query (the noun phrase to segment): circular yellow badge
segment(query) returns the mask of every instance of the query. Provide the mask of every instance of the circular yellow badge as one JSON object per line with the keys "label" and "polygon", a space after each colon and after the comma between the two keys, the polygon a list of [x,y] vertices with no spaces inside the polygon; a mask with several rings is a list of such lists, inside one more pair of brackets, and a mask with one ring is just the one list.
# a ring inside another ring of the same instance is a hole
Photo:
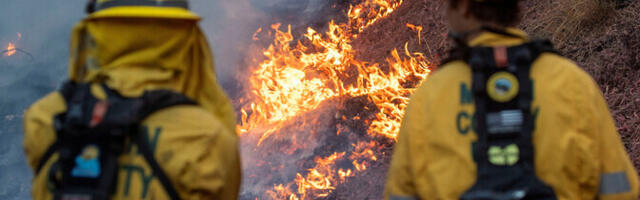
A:
{"label": "circular yellow badge", "polygon": [[497,72],[490,77],[487,83],[487,92],[490,97],[494,100],[502,103],[507,102],[511,100],[517,96],[519,89],[519,84],[517,78],[513,74],[506,72]]}

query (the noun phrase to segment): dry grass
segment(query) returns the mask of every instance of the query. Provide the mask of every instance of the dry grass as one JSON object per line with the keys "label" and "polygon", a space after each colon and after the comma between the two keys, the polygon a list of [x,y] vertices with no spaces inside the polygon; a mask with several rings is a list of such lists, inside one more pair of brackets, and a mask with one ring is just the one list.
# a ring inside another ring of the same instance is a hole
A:
{"label": "dry grass", "polygon": [[[626,0],[522,0],[523,12],[523,21],[520,27],[536,38],[550,38],[562,54],[573,60],[593,77],[602,90],[627,151],[637,169],[640,169],[640,1]],[[404,4],[388,18],[372,26],[359,37],[354,46],[361,52],[367,52],[359,58],[380,63],[392,48],[403,48],[404,42],[409,41],[409,50],[423,52],[433,60],[443,57],[450,44],[446,42],[446,25],[443,12],[442,0],[405,0]],[[403,25],[409,23],[423,26],[422,45],[418,45],[418,36]],[[382,189],[382,185],[365,190],[373,192]],[[349,184],[346,189],[358,189],[358,186]],[[384,184],[383,180],[378,180],[373,185]],[[384,169],[389,166],[379,166]],[[367,177],[357,177],[367,180]]]}
{"label": "dry grass", "polygon": [[[524,9],[528,11],[535,10],[535,13],[527,13],[530,15],[537,15],[535,26],[525,27],[528,32],[546,33],[539,37],[549,38],[560,48],[569,43],[568,41],[580,36],[584,36],[584,33],[594,29],[607,19],[613,15],[616,15],[615,8],[615,3],[610,0],[554,0],[552,1],[524,2],[530,6]],[[529,16],[524,16],[526,21]]]}

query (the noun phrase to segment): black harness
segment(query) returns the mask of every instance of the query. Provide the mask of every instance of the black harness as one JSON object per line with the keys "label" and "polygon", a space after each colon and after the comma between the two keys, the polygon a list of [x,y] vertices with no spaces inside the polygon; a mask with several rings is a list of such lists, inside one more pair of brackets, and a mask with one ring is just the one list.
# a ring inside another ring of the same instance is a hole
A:
{"label": "black harness", "polygon": [[49,171],[49,180],[53,182],[54,194],[54,199],[107,200],[115,192],[119,166],[117,161],[118,157],[124,153],[126,143],[130,142],[137,145],[139,151],[153,170],[153,174],[162,184],[168,195],[173,199],[180,199],[178,194],[165,174],[154,158],[154,154],[151,150],[147,136],[141,130],[141,124],[143,120],[156,111],[166,108],[179,105],[196,105],[196,103],[184,95],[166,90],[146,91],[141,98],[126,98],[103,85],[104,90],[107,94],[107,100],[103,101],[96,98],[91,94],[90,85],[66,82],[60,91],[66,101],[67,111],[54,117],[54,123],[57,139],[42,158],[36,170],[37,175],[55,152],[59,154],[59,159],[52,166]]}
{"label": "black harness", "polygon": [[466,47],[455,49],[451,54],[451,58],[446,61],[463,60],[469,64],[472,70],[472,87],[476,112],[475,132],[478,136],[478,141],[473,143],[472,147],[474,160],[477,166],[477,182],[461,196],[461,200],[500,200],[543,199],[548,200],[557,199],[554,190],[544,183],[536,176],[534,159],[535,149],[532,143],[532,135],[535,128],[535,118],[537,111],[532,105],[534,89],[530,74],[532,63],[544,52],[557,53],[549,41],[534,41],[517,46],[507,47]]}

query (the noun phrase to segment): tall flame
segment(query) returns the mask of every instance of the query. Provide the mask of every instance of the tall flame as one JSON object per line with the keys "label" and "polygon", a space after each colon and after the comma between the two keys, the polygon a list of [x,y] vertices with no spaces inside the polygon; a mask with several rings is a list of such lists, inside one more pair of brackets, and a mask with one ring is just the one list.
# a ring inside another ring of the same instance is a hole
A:
{"label": "tall flame", "polygon": [[[287,137],[280,135],[280,131],[287,122],[294,121],[299,116],[317,109],[321,103],[334,98],[367,96],[378,107],[373,120],[364,122],[367,126],[368,141],[360,141],[353,145],[352,151],[336,152],[326,157],[318,156],[314,159],[315,166],[301,171],[292,182],[276,185],[265,194],[272,199],[309,199],[327,197],[337,186],[358,173],[366,170],[370,163],[378,161],[382,147],[381,140],[396,140],[402,117],[408,101],[408,97],[415,89],[416,84],[408,83],[412,80],[425,80],[430,72],[430,62],[420,53],[413,53],[408,50],[408,42],[401,53],[395,48],[390,54],[385,63],[370,63],[356,59],[357,53],[350,43],[365,29],[379,20],[388,16],[402,4],[402,0],[363,0],[359,4],[351,5],[347,13],[348,20],[344,23],[329,22],[327,30],[323,33],[309,27],[301,39],[295,39],[290,25],[283,29],[281,24],[272,25],[274,42],[262,52],[264,59],[258,66],[253,67],[248,82],[250,90],[241,101],[241,123],[238,128],[241,137],[258,136],[256,149],[259,149],[264,141],[272,137]],[[346,160],[353,166],[349,168],[339,168],[336,163]],[[257,33],[264,31],[260,28],[252,38],[258,41]],[[388,66],[383,71],[382,66]]]}

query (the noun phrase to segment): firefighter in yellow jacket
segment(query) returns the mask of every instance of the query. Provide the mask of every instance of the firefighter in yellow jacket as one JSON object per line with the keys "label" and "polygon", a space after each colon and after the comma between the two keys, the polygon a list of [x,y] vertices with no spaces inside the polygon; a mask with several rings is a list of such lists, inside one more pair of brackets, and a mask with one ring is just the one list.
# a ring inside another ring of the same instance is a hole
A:
{"label": "firefighter in yellow jacket", "polygon": [[386,186],[385,199],[397,200],[422,199],[584,199],[637,200],[639,187],[637,174],[626,153],[601,92],[590,76],[569,60],[555,53],[548,42],[537,42],[529,40],[526,34],[519,30],[511,28],[518,20],[518,2],[514,0],[448,0],[447,16],[453,37],[459,45],[451,54],[452,58],[419,87],[411,98],[395,148]]}
{"label": "firefighter in yellow jacket", "polygon": [[[79,92],[84,84],[88,94],[82,97],[89,100],[74,103],[99,102],[92,105],[86,127],[100,136],[102,124],[119,124],[138,113],[134,112],[117,116],[117,107],[124,105],[134,109],[137,101],[152,104],[177,98],[178,105],[165,107],[139,119],[140,142],[133,137],[127,138],[120,148],[107,147],[122,152],[115,157],[116,167],[105,165],[110,161],[100,156],[117,155],[112,152],[102,149],[108,137],[93,140],[66,133],[80,130],[60,128],[66,123],[75,123],[71,118],[84,107],[71,104],[78,96],[77,92],[67,95],[62,92],[54,92],[35,103],[25,114],[24,129],[24,146],[28,162],[34,170],[32,199],[100,199],[105,197],[109,199],[237,199],[241,176],[234,114],[230,103],[223,91],[217,84],[210,48],[202,32],[197,24],[200,18],[188,10],[188,3],[184,0],[157,1],[153,0],[98,0],[89,2],[88,8],[89,16],[74,27],[71,44],[69,73],[71,84]],[[135,98],[148,99],[148,92],[162,90],[167,98],[156,98],[157,101],[143,101]],[[96,145],[87,145],[80,148],[72,148],[76,139],[61,140],[74,137],[92,141]],[[103,184],[109,171],[117,170],[113,184]],[[71,161],[70,167],[65,167],[60,161],[63,157]],[[74,191],[69,184],[87,188]],[[108,194],[94,189],[109,188]],[[117,132],[108,132],[118,137]],[[99,183],[90,182],[99,178]],[[66,116],[65,120],[59,120],[61,116]]]}

